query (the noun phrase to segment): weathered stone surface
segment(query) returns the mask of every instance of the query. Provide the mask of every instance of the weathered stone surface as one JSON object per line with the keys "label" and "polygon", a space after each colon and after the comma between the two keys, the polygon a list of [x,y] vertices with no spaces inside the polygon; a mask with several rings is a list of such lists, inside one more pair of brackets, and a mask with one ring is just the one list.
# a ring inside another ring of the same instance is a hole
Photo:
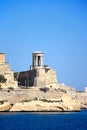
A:
{"label": "weathered stone surface", "polygon": [[79,111],[80,109],[79,105],[77,105],[73,103],[71,104],[72,103],[64,104],[67,102],[60,103],[62,102],[51,102],[51,99],[50,102],[46,101],[47,102],[39,101],[33,101],[27,102],[17,103],[9,110],[12,111],[59,111],[57,112],[64,111]]}
{"label": "weathered stone surface", "polygon": [[0,90],[0,100],[9,100],[7,101],[11,104],[14,104],[10,111],[79,111],[80,109],[80,105],[79,101],[77,97],[76,91],[66,87],[65,86],[57,85],[56,87],[50,86],[52,87],[48,87],[47,91],[42,91],[41,92],[40,87],[32,87],[28,89],[23,89],[19,88],[12,90],[8,89],[4,89]]}
{"label": "weathered stone surface", "polygon": [[[46,77],[46,86],[52,86],[53,85],[53,86],[57,85],[57,84],[56,71],[52,69],[51,69],[47,72]],[[54,85],[52,84],[56,84]]]}
{"label": "weathered stone surface", "polygon": [[[20,102],[15,103],[13,107],[12,107],[10,111],[80,111],[80,106],[79,101],[76,97],[75,99],[75,94],[76,94],[73,90],[73,95],[69,94],[71,93],[67,93],[68,91],[63,88],[64,89],[56,88],[57,89],[53,88],[49,88],[49,91],[45,92],[45,93],[39,90],[41,89],[38,88],[33,88],[26,91],[26,93],[27,91],[30,96],[30,98],[27,94],[27,97],[23,99],[23,92],[22,95],[22,100],[21,98]],[[32,94],[31,92],[32,90]]]}
{"label": "weathered stone surface", "polygon": [[80,104],[80,108],[83,109],[87,109],[87,92],[77,92],[78,97]]}
{"label": "weathered stone surface", "polygon": [[80,105],[78,100],[76,99],[72,99],[72,97],[68,94],[66,95],[65,93],[62,97],[62,103],[65,107],[66,109],[66,106],[68,110],[72,111],[76,111],[80,110]]}
{"label": "weathered stone surface", "polygon": [[57,107],[57,103],[50,103],[39,101],[30,101],[32,102],[29,102],[25,103],[27,102],[21,103],[16,103],[12,108],[10,111],[61,111],[63,110]]}
{"label": "weathered stone surface", "polygon": [[[8,110],[12,107],[11,106],[9,102],[5,102],[2,104],[0,104],[0,111],[10,111]],[[0,100],[0,102],[1,102],[1,101]],[[2,102],[3,102],[3,101],[2,100]]]}
{"label": "weathered stone surface", "polygon": [[53,99],[57,100],[61,98],[66,91],[63,89],[61,89],[57,86],[56,88],[52,87],[51,87],[48,89],[50,90],[45,92],[40,90],[40,87],[32,87],[28,89],[23,89],[19,88],[12,90],[8,89],[4,89],[0,90],[0,100],[7,100],[11,103],[13,104],[24,100],[32,100],[36,97],[39,99],[45,99],[43,98],[48,99]]}
{"label": "weathered stone surface", "polygon": [[56,71],[50,68],[46,67],[43,66],[43,68],[39,68],[32,70],[22,72],[18,73],[15,73],[15,77],[18,81],[19,83],[20,81],[20,84],[28,86],[43,87],[47,86],[46,87],[54,86],[54,88],[57,84]]}
{"label": "weathered stone surface", "polygon": [[[11,87],[17,87],[18,86],[17,81],[14,81],[14,72],[9,68],[9,64],[5,62],[5,60],[0,53],[0,59],[1,57],[0,64],[0,75],[4,76],[6,78],[6,82],[4,83],[0,83],[0,86],[4,88]],[[5,55],[4,53],[3,55]],[[2,61],[3,61],[3,62],[2,63]]]}

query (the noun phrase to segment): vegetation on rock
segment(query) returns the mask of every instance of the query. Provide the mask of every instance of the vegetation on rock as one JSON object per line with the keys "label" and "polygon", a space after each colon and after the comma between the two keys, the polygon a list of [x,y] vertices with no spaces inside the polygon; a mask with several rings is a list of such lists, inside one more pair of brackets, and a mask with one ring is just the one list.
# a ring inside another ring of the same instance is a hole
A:
{"label": "vegetation on rock", "polygon": [[9,87],[8,89],[13,91],[15,89],[13,87]]}
{"label": "vegetation on rock", "polygon": [[7,79],[2,75],[0,75],[0,83],[5,83]]}
{"label": "vegetation on rock", "polygon": [[44,88],[40,88],[40,91],[43,91],[45,93],[50,90],[48,89],[50,88],[45,87]]}

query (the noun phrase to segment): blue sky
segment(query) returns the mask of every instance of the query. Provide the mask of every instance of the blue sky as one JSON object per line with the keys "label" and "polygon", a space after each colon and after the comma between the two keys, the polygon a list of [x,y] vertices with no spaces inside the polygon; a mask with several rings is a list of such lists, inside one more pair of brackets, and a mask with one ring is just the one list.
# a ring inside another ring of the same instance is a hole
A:
{"label": "blue sky", "polygon": [[44,64],[48,65],[57,71],[57,78],[59,83],[64,83],[67,85],[72,86],[79,90],[83,90],[83,88],[87,86],[87,1],[85,0],[0,0],[0,52],[2,52],[6,53],[6,61],[10,61],[10,68],[16,72],[17,71],[21,71],[28,70],[30,65],[32,64],[32,55],[31,55],[33,51],[40,51],[44,52]]}

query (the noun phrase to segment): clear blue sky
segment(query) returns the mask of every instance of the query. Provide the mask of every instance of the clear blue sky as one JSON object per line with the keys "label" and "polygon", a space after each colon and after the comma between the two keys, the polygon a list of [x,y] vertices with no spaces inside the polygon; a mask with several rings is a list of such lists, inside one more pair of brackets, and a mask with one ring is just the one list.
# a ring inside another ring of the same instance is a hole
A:
{"label": "clear blue sky", "polygon": [[21,71],[28,70],[30,65],[32,64],[32,55],[31,55],[33,51],[40,51],[44,52],[44,64],[48,65],[57,71],[57,76],[58,82],[63,83],[67,85],[72,86],[79,90],[83,90],[83,88],[87,86],[87,1],[85,0],[0,0],[0,52],[2,52],[6,53],[6,61],[10,61],[10,68],[16,72],[17,71]]}

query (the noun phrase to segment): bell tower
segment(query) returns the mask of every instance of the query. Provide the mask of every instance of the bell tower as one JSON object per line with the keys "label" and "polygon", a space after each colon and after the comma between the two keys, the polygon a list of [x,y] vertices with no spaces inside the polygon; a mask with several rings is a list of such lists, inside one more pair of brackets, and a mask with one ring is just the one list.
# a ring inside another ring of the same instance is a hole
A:
{"label": "bell tower", "polygon": [[33,70],[34,69],[43,68],[44,67],[43,62],[43,53],[39,51],[35,51],[37,52],[33,52],[32,55],[32,65],[31,69]]}

